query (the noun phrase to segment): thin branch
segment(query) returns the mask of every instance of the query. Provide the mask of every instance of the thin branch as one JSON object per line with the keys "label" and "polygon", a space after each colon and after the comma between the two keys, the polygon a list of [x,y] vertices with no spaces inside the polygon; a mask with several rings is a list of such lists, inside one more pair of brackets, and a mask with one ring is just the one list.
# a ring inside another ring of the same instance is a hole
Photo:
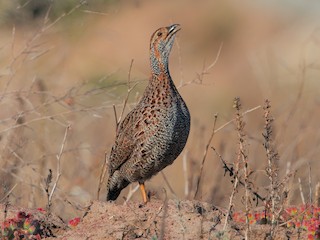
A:
{"label": "thin branch", "polygon": [[309,202],[310,206],[311,206],[313,202],[312,193],[312,182],[311,171],[311,167],[310,162],[308,163],[309,167]]}
{"label": "thin branch", "polygon": [[82,10],[82,12],[92,14],[105,16],[109,16],[109,14],[107,13],[94,11],[88,10]]}
{"label": "thin branch", "polygon": [[218,61],[219,58],[222,50],[223,44],[223,43],[222,41],[218,50],[218,52],[215,59],[205,70],[206,73],[212,68],[215,66]]}
{"label": "thin branch", "polygon": [[68,12],[61,15],[59,17],[49,24],[44,26],[41,30],[41,32],[47,31],[49,29],[62,19],[67,16],[71,15],[74,11],[78,9],[82,6],[86,4],[86,1],[84,0],[82,0]]}
{"label": "thin branch", "polygon": [[320,183],[319,181],[316,185],[315,190],[315,205],[318,207],[320,207]]}
{"label": "thin branch", "polygon": [[170,191],[174,196],[176,198],[178,198],[175,192],[171,186],[167,178],[163,172],[162,170],[161,173],[161,174],[168,187]]}
{"label": "thin branch", "polygon": [[[234,104],[236,111],[236,128],[238,136],[238,161],[242,167],[243,171],[242,177],[244,182],[245,194],[244,198],[245,210],[246,221],[245,234],[245,239],[247,240],[249,239],[250,229],[250,221],[249,216],[251,204],[249,192],[250,179],[249,181],[250,174],[248,156],[247,143],[246,136],[244,131],[245,125],[241,111],[242,108],[240,98],[235,98],[234,103]],[[238,180],[240,181],[240,177]]]}
{"label": "thin branch", "polygon": [[116,135],[118,132],[118,126],[119,126],[118,122],[117,111],[114,103],[113,105],[113,109],[116,125]]}
{"label": "thin branch", "polygon": [[130,199],[131,199],[133,195],[139,188],[139,184],[137,184],[132,190],[132,185],[130,185],[130,189],[128,193],[124,203],[123,205],[126,205]]}
{"label": "thin branch", "polygon": [[299,184],[299,188],[301,199],[304,206],[305,204],[305,200],[302,187],[301,179],[299,176],[298,180]]}
{"label": "thin branch", "polygon": [[[43,120],[52,120],[59,124],[64,126],[64,124],[62,124],[54,118],[60,116],[62,116],[68,114],[73,114],[77,112],[83,112],[93,110],[101,109],[105,109],[106,107],[102,106],[103,107],[89,107],[76,110],[73,109],[55,114],[50,115],[32,119],[32,120],[19,124],[15,124],[11,126],[0,131],[0,134],[11,130],[17,128],[24,126],[28,126],[31,123]],[[111,107],[109,106],[108,106],[109,109]],[[9,117],[8,120],[10,120]],[[0,122],[1,124],[1,120]]]}
{"label": "thin branch", "polygon": [[216,113],[214,116],[214,120],[213,124],[212,133],[210,136],[206,146],[205,149],[202,160],[200,168],[199,176],[197,181],[196,188],[194,196],[194,199],[196,199],[199,189],[201,178],[203,173],[203,169],[208,152],[208,150],[212,141],[213,137],[215,133],[215,128],[217,120],[218,115]]}
{"label": "thin branch", "polygon": [[99,200],[100,196],[100,192],[102,184],[103,184],[106,173],[107,172],[108,158],[107,152],[105,152],[105,159],[102,166],[102,170],[100,174],[98,187],[97,194],[97,200]]}
{"label": "thin branch", "polygon": [[[13,68],[14,65],[22,55],[23,57],[20,67],[25,62],[29,53],[33,51],[30,50],[35,46],[32,45],[38,38],[42,36],[44,32],[45,32],[58,22],[63,18],[71,14],[76,10],[86,3],[85,1],[80,1],[80,3],[74,7],[68,12],[63,14],[51,23],[47,25],[46,26],[49,11],[51,10],[51,7],[48,9],[44,24],[43,25],[26,43],[24,47],[15,57],[13,52],[13,55],[11,63],[9,65],[10,72],[10,76],[5,85],[1,95],[0,96],[0,101],[2,101],[15,75],[15,72]],[[14,47],[15,31],[15,26],[13,29],[12,37],[13,35],[12,52]]]}
{"label": "thin branch", "polygon": [[185,154],[184,152],[182,160],[183,166],[184,178],[185,186],[184,191],[186,199],[189,195],[189,186],[188,169],[188,162],[187,164],[188,159],[187,157],[188,151],[185,151]]}
{"label": "thin branch", "polygon": [[210,69],[214,67],[218,61],[219,58],[222,50],[223,44],[223,42],[221,42],[221,43],[218,50],[216,57],[212,63],[207,67],[206,68],[204,63],[203,68],[203,69],[201,73],[200,74],[196,74],[198,75],[198,79],[201,84],[203,81],[203,77],[208,74]]}
{"label": "thin branch", "polygon": [[[233,168],[228,166],[228,165],[222,157],[217,151],[214,147],[211,147],[212,149],[216,154],[222,163],[224,168],[225,172],[228,172],[230,176],[235,176],[235,173]],[[257,200],[265,201],[265,198],[263,197],[257,192],[250,188],[249,187],[250,192],[255,196]],[[245,186],[244,182],[240,181],[239,180],[239,184],[244,187]],[[258,201],[255,203],[258,204]]]}
{"label": "thin branch", "polygon": [[131,59],[131,61],[128,73],[128,78],[127,83],[129,89],[130,87],[131,77],[131,73],[134,60],[135,59]]}
{"label": "thin branch", "polygon": [[272,227],[270,231],[271,238],[274,236],[275,231],[280,214],[282,210],[281,201],[281,194],[282,188],[280,188],[279,179],[279,156],[277,151],[274,145],[273,134],[273,124],[274,119],[271,115],[271,106],[270,102],[267,98],[263,107],[264,113],[264,117],[265,123],[264,130],[262,134],[264,140],[263,144],[266,154],[267,160],[266,175],[268,176],[270,184],[268,190],[268,194],[269,196],[267,202],[271,203],[270,209],[271,211],[271,219]]}
{"label": "thin branch", "polygon": [[48,205],[51,206],[52,200],[53,195],[55,191],[59,181],[62,173],[61,172],[61,159],[65,145],[68,133],[71,128],[71,125],[68,125],[65,130],[65,132],[60,149],[59,154],[57,156],[57,175],[54,183],[48,198]]}
{"label": "thin branch", "polygon": [[117,125],[119,126],[120,122],[121,123],[123,116],[128,100],[129,96],[131,92],[135,87],[138,83],[137,83],[132,86],[134,87],[129,88],[127,94],[127,95],[124,101],[122,110],[119,118],[118,121]]}
{"label": "thin branch", "polygon": [[[232,123],[237,119],[235,118],[233,118],[233,119],[227,122],[215,130],[215,133],[221,130],[227,126],[228,125]],[[262,105],[259,105],[246,111],[242,113],[242,116],[244,116],[249,113],[250,113],[262,107],[260,106]]]}
{"label": "thin branch", "polygon": [[204,62],[203,68],[201,72],[202,73],[197,73],[197,77],[194,79],[183,84],[184,83],[180,84],[181,85],[177,88],[183,87],[187,85],[195,83],[197,84],[201,84],[203,83],[203,79],[205,75],[209,74],[209,72],[217,63],[221,54],[223,45],[223,43],[222,41],[219,47],[218,51],[214,60],[210,65],[206,67]]}
{"label": "thin branch", "polygon": [[[121,113],[116,123],[116,130],[118,133],[118,129],[123,117],[124,112],[129,98],[131,92],[135,87],[138,83],[135,83],[131,88],[130,86],[131,76],[131,72],[133,64],[133,60],[134,61],[132,58],[130,65],[128,75],[128,79],[127,83],[128,87],[127,94],[124,100],[123,106],[121,112]],[[116,115],[116,111],[114,110],[115,111],[115,115]]]}
{"label": "thin branch", "polygon": [[165,194],[165,198],[163,204],[163,213],[161,221],[161,225],[159,237],[159,240],[163,240],[165,235],[165,220],[167,219],[168,203],[168,199],[167,194],[164,188],[163,190]]}
{"label": "thin branch", "polygon": [[[19,5],[15,8],[17,9],[19,9],[23,8],[29,4],[32,0],[29,0],[27,1],[21,5]],[[21,4],[20,2],[19,4]]]}
{"label": "thin branch", "polygon": [[[241,157],[239,153],[236,158],[233,165],[234,171],[233,180],[231,180],[232,185],[233,185],[231,194],[229,198],[228,208],[227,209],[227,213],[225,217],[225,223],[224,221],[223,231],[225,231],[228,224],[228,221],[232,214],[232,210],[234,205],[234,201],[235,195],[237,192],[237,191],[239,184],[241,175],[240,173]],[[239,116],[241,119],[240,106],[240,100],[239,98],[235,98],[234,101],[234,108],[236,108],[236,118],[235,116],[236,125],[240,124],[239,123]],[[246,230],[245,239],[247,239],[247,232]],[[248,185],[244,184],[245,187]]]}
{"label": "thin branch", "polygon": [[16,187],[17,186],[17,182],[6,194],[1,200],[0,198],[0,202],[1,202],[7,198],[13,191]]}

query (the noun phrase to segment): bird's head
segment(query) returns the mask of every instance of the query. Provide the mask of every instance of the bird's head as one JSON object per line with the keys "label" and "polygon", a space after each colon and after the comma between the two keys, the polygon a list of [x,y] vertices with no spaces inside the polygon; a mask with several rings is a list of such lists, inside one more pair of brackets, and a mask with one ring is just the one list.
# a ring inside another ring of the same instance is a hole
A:
{"label": "bird's head", "polygon": [[168,61],[170,52],[173,45],[176,33],[181,29],[179,24],[173,24],[173,25],[166,27],[159,28],[159,29],[154,32],[151,38],[150,47],[150,54],[151,68],[154,74],[159,74],[162,72],[168,72]]}

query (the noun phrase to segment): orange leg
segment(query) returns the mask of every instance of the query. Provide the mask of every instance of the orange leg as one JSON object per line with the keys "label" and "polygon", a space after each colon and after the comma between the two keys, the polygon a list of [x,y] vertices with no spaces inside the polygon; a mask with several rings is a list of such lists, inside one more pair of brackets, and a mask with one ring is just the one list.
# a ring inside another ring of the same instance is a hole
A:
{"label": "orange leg", "polygon": [[148,201],[147,193],[146,192],[144,182],[140,183],[139,184],[139,185],[142,196],[144,204],[146,204]]}

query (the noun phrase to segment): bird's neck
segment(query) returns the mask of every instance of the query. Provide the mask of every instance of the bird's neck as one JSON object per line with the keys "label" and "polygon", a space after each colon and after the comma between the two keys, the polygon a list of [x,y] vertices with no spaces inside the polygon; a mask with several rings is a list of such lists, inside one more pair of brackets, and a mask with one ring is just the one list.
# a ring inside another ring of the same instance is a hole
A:
{"label": "bird's neck", "polygon": [[149,80],[149,83],[145,91],[149,93],[145,95],[147,95],[151,94],[152,95],[156,92],[162,92],[166,95],[171,95],[172,93],[177,91],[171,78],[169,74],[165,74],[163,73],[158,75],[152,74]]}
{"label": "bird's neck", "polygon": [[151,51],[150,58],[151,71],[153,75],[159,75],[157,76],[164,74],[169,76],[168,60],[168,56],[164,56],[160,54],[157,52]]}

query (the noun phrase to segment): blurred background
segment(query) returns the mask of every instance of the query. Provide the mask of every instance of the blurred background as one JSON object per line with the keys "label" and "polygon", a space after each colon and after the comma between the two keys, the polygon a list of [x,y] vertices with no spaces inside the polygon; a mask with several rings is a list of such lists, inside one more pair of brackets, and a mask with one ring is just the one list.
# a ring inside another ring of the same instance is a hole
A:
{"label": "blurred background", "polygon": [[[309,201],[319,180],[320,131],[319,126],[320,108],[320,3],[316,1],[259,1],[205,0],[149,1],[145,0],[125,1],[100,0],[92,1],[11,0],[0,2],[0,148],[0,200],[10,191],[9,203],[34,208],[47,206],[47,198],[45,190],[47,176],[51,168],[53,175],[50,191],[57,177],[59,158],[61,175],[53,196],[52,211],[64,218],[79,215],[82,208],[97,197],[99,181],[105,157],[109,152],[114,141],[116,124],[113,104],[119,117],[128,91],[128,78],[131,87],[136,84],[131,92],[124,114],[128,113],[140,98],[150,76],[149,63],[149,42],[151,34],[160,27],[176,23],[181,24],[182,29],[178,34],[170,59],[171,76],[188,106],[192,117],[192,127],[186,148],[173,165],[163,171],[167,180],[160,173],[145,184],[153,195],[161,199],[165,197],[164,188],[169,198],[193,199],[205,148],[211,136],[215,113],[217,117],[216,130],[236,117],[233,102],[234,97],[240,97],[243,111],[257,108],[244,116],[249,165],[253,173],[250,177],[254,187],[262,196],[266,196],[269,181],[265,173],[267,159],[263,144],[264,119],[262,107],[265,99],[271,100],[271,113],[274,118],[274,144],[279,154],[279,180],[283,180],[288,172],[293,174],[285,183],[289,190],[288,204],[302,204],[301,194]],[[223,165],[213,150],[209,148],[200,182],[200,192],[196,198],[221,207],[227,207],[232,187],[229,175],[224,173]],[[230,123],[214,134],[211,144],[226,162],[233,163],[237,157],[238,142],[234,124]],[[236,208],[243,209],[241,191],[238,191]],[[128,187],[117,201],[121,204],[131,188]],[[99,199],[105,200],[105,182],[102,187]],[[141,201],[140,192],[133,194],[133,200]]]}

